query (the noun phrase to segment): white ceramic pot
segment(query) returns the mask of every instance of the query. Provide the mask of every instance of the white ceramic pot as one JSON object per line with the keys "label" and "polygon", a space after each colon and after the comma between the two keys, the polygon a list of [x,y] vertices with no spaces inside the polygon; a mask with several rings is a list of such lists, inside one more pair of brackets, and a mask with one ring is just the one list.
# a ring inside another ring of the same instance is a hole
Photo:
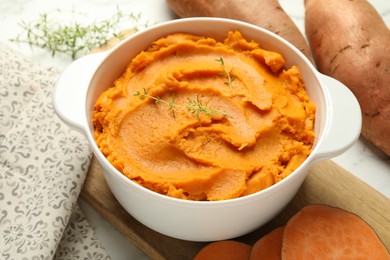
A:
{"label": "white ceramic pot", "polygon": [[[133,35],[116,46],[112,50],[102,53],[88,55],[73,62],[62,74],[55,87],[53,99],[55,110],[62,120],[85,134],[100,165],[104,171],[106,181],[120,204],[134,217],[149,228],[169,236],[181,239],[195,241],[210,241],[228,239],[247,234],[267,222],[281,212],[299,189],[307,174],[309,167],[316,161],[333,157],[346,151],[358,138],[361,130],[361,112],[357,101],[353,94],[340,82],[319,73],[306,57],[295,47],[280,37],[268,31],[246,23],[226,19],[212,18],[188,18],[163,23]],[[276,51],[284,56],[287,66],[296,65],[300,68],[308,94],[317,107],[315,126],[316,140],[311,154],[302,165],[286,178],[278,183],[262,191],[244,197],[223,201],[204,202],[176,199],[153,192],[131,181],[114,168],[106,159],[97,147],[93,135],[93,125],[91,119],[93,108],[98,96],[120,76],[131,59],[159,38],[175,32],[185,32],[207,36],[221,40],[225,38],[229,30],[239,30],[246,39],[252,39],[260,43],[264,49]]]}

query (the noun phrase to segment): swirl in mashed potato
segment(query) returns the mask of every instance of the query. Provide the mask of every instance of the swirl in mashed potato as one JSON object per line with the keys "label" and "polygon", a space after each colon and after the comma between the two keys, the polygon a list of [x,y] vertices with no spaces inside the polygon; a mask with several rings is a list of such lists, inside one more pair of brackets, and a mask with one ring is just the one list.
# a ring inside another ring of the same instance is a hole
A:
{"label": "swirl in mashed potato", "polygon": [[[100,96],[95,105],[93,117],[96,142],[102,152],[115,167],[131,180],[151,190],[171,197],[193,200],[224,200],[244,196],[264,189],[280,181],[296,169],[310,154],[314,139],[315,105],[311,103],[306,93],[299,69],[295,66],[286,69],[284,58],[278,53],[262,49],[258,43],[244,39],[239,31],[231,31],[223,42],[210,38],[182,33],[172,34],[157,40],[148,48],[133,59],[121,77]],[[185,107],[189,100],[198,100],[207,107],[226,113],[198,114],[191,113],[185,109],[174,109],[174,115],[167,105],[147,97],[141,98],[133,93],[147,93],[149,97],[154,97],[167,102],[174,99],[175,105]]]}

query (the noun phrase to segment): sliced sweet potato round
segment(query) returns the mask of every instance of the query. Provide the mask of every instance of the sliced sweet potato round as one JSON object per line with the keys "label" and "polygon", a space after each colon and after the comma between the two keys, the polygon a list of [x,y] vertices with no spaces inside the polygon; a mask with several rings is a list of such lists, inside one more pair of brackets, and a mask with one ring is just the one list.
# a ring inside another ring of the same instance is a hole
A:
{"label": "sliced sweet potato round", "polygon": [[362,219],[356,215],[342,209],[323,205],[309,205],[302,209],[287,222],[283,235],[282,246],[282,259],[385,259],[390,259],[390,255],[386,248],[372,228]]}

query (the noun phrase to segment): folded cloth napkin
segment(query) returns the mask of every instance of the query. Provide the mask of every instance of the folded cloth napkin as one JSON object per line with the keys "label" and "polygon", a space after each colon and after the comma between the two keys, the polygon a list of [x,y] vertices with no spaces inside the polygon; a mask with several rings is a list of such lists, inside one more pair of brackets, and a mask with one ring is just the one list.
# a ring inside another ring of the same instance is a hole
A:
{"label": "folded cloth napkin", "polygon": [[52,106],[52,92],[55,81],[58,76],[58,71],[51,69],[44,69],[23,57],[14,50],[4,45],[0,45],[0,259],[110,259],[101,243],[97,240],[93,231],[77,204],[77,200],[89,167],[91,152],[85,138],[62,123],[55,113]]}

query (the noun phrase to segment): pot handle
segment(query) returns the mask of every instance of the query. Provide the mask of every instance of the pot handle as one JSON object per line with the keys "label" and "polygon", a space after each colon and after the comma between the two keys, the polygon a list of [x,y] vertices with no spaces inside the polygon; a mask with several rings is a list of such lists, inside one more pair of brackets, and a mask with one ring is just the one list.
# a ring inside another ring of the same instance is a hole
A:
{"label": "pot handle", "polygon": [[71,63],[62,73],[54,86],[53,95],[53,103],[54,109],[59,117],[67,124],[83,133],[87,125],[86,114],[85,110],[86,94],[91,80],[96,70],[103,60],[107,55],[105,52],[86,55],[80,58]]}
{"label": "pot handle", "polygon": [[324,138],[318,147],[316,159],[329,159],[341,154],[350,148],[360,136],[362,124],[362,118],[360,106],[355,96],[344,84],[333,78],[320,73],[320,77],[327,89],[330,96],[332,111],[329,116],[330,118],[330,123],[326,129],[324,129],[325,133]]}

